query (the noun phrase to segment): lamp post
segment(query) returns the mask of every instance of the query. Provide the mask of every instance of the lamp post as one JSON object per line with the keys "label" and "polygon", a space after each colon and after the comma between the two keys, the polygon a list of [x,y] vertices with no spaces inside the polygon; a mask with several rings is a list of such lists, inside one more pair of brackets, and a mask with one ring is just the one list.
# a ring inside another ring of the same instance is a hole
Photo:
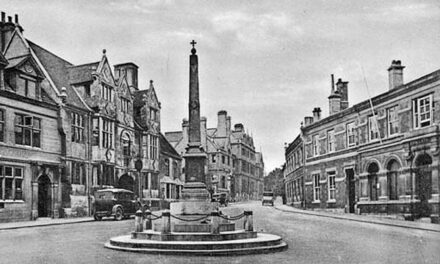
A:
{"label": "lamp post", "polygon": [[142,201],[143,196],[142,192],[141,183],[141,172],[143,167],[143,163],[141,158],[138,158],[135,162],[135,167],[138,172],[138,188],[140,200]]}

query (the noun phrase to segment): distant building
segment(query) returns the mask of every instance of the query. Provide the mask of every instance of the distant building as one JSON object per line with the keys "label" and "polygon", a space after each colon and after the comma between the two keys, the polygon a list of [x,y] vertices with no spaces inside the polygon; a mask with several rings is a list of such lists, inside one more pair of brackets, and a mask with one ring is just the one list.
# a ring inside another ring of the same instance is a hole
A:
{"label": "distant building", "polygon": [[439,126],[440,114],[440,71],[436,71],[404,85],[403,78],[403,67],[400,61],[393,61],[388,69],[389,77],[389,91],[350,107],[347,98],[347,82],[340,80],[336,83],[336,90],[333,84],[329,100],[330,116],[321,120],[320,108],[314,108],[313,117],[305,117],[304,124],[301,128],[301,136],[304,146],[304,190],[306,207],[339,210],[352,213],[357,212],[363,214],[391,214],[404,217],[408,219],[430,217],[433,222],[439,222],[439,166],[440,130]]}
{"label": "distant building", "polygon": [[[131,190],[145,200],[160,199],[162,190],[167,192],[167,184],[163,190],[160,186],[166,175],[162,176],[159,164],[162,155],[168,155],[169,162],[174,164],[180,160],[175,152],[161,151],[161,146],[166,146],[166,139],[160,135],[160,103],[157,98],[152,81],[148,89],[138,90],[138,67],[133,63],[118,64],[112,69],[104,49],[101,59],[94,62],[80,65],[74,65],[24,37],[22,28],[18,22],[18,17],[6,19],[2,11],[0,25],[0,195],[0,221],[14,221],[34,219],[38,217],[46,217],[81,216],[90,214],[92,210],[92,195],[96,189],[114,187],[119,187]],[[136,162],[143,165],[139,174],[135,166]],[[180,178],[175,172],[173,178]]]}
{"label": "distant building", "polygon": [[[202,146],[208,156],[206,167],[206,180],[207,188],[212,192],[229,192],[233,199],[239,199],[253,197],[257,197],[262,189],[262,179],[264,168],[264,164],[262,154],[255,151],[252,138],[244,132],[242,124],[236,125],[236,129],[231,130],[231,117],[227,115],[227,111],[218,111],[217,127],[213,128],[207,128],[205,116],[201,118],[201,140]],[[180,155],[184,154],[188,143],[188,122],[185,118],[182,123],[182,131],[172,132],[166,132],[165,135],[168,140]],[[182,168],[184,168],[184,161],[182,161]]]}
{"label": "distant building", "polygon": [[285,152],[285,159],[286,161],[284,169],[284,185],[286,196],[286,203],[295,207],[299,208],[303,208],[305,204],[304,187],[304,148],[302,138],[299,134],[293,142],[286,147]]}

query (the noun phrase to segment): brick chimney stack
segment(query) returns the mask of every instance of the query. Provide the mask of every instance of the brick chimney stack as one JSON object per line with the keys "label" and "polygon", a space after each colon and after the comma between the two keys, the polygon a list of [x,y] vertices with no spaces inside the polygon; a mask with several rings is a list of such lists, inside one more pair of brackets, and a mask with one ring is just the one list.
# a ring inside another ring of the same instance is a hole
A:
{"label": "brick chimney stack", "polygon": [[388,68],[389,76],[389,90],[391,90],[403,85],[403,69],[406,67],[401,65],[401,61],[399,60],[393,60],[390,67]]}
{"label": "brick chimney stack", "polygon": [[321,109],[318,107],[317,107],[313,109],[313,121],[314,123],[319,121],[321,118]]}
{"label": "brick chimney stack", "polygon": [[337,83],[336,84],[336,89],[339,93],[341,96],[341,103],[340,110],[342,111],[348,108],[349,104],[348,99],[348,83],[347,81],[343,81],[339,78]]}
{"label": "brick chimney stack", "polygon": [[15,24],[13,21],[12,16],[8,16],[7,22],[6,19],[6,14],[5,12],[1,12],[0,31],[0,51],[4,53],[6,46],[11,38],[14,31],[16,27],[21,31],[19,32],[23,32],[23,28],[19,25],[19,19],[17,14],[15,14]]}
{"label": "brick chimney stack", "polygon": [[335,75],[331,74],[331,93],[329,97],[328,96],[329,102],[329,115],[332,115],[337,113],[340,112],[341,108],[341,93],[340,95],[339,91],[335,90],[334,83],[334,76]]}

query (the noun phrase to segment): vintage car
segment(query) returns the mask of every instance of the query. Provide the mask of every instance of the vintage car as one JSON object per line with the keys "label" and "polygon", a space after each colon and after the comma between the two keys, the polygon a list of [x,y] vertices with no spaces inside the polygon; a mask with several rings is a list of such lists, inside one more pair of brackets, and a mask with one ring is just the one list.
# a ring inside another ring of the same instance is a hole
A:
{"label": "vintage car", "polygon": [[269,205],[273,206],[274,204],[274,193],[271,191],[264,191],[263,194],[262,204],[263,206],[265,205]]}
{"label": "vintage car", "polygon": [[229,194],[224,192],[220,193],[214,193],[212,199],[214,202],[218,202],[220,206],[221,205],[224,205],[226,207],[228,205],[229,199]]}
{"label": "vintage car", "polygon": [[104,217],[109,217],[113,216],[117,221],[127,218],[135,214],[136,210],[139,208],[138,203],[135,198],[134,193],[128,190],[122,189],[103,189],[95,192],[94,211],[93,215],[95,220],[100,221]]}

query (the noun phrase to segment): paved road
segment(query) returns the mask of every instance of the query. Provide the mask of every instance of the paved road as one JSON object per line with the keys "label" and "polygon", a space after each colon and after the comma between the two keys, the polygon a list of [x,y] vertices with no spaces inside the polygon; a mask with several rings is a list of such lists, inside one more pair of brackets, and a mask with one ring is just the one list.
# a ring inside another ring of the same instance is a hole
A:
{"label": "paved road", "polygon": [[113,236],[128,234],[133,228],[133,220],[117,222],[107,221],[55,226],[0,231],[0,263],[138,263],[168,263],[172,264],[185,263],[253,263],[374,263],[440,263],[440,237],[439,233],[340,220],[307,215],[282,212],[270,207],[262,207],[259,202],[233,205],[226,210],[232,210],[232,214],[245,209],[253,210],[255,225],[258,230],[282,236],[289,245],[289,249],[283,252],[271,254],[231,257],[192,257],[149,255],[123,252],[110,250],[103,247],[103,243]]}

